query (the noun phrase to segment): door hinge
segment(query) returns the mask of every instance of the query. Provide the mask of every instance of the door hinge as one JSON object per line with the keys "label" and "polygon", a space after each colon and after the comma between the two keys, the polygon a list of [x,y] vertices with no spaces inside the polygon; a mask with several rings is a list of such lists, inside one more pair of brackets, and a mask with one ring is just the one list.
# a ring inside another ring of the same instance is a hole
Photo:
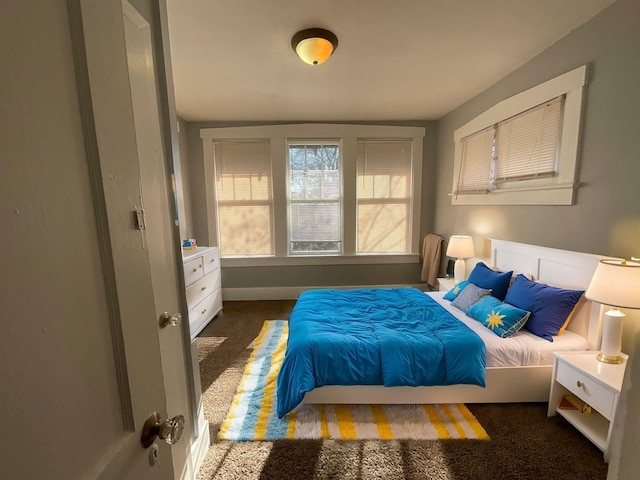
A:
{"label": "door hinge", "polygon": [[144,210],[136,210],[135,213],[136,223],[136,227],[140,230],[145,230],[146,228],[144,212]]}

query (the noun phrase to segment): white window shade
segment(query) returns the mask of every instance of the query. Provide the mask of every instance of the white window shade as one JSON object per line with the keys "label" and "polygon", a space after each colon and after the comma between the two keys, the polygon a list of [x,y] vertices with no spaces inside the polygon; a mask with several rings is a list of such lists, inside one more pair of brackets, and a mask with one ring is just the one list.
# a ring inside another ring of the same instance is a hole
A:
{"label": "white window shade", "polygon": [[461,139],[462,151],[462,159],[460,163],[460,171],[458,177],[458,184],[454,193],[456,194],[469,193],[486,193],[493,187],[492,174],[493,165],[494,143],[495,128],[492,126]]}
{"label": "white window shade", "polygon": [[273,227],[273,211],[270,146],[268,141],[239,141],[235,142],[214,142],[215,185],[218,210],[219,242],[221,257],[229,256],[274,255]]}
{"label": "white window shade", "polygon": [[412,164],[412,141],[363,141],[357,143],[357,253],[402,253],[409,252],[411,247]]}
{"label": "white window shade", "polygon": [[560,97],[499,123],[496,138],[496,181],[522,180],[550,176],[554,176],[557,172],[557,161],[560,139],[560,131],[562,111],[562,98]]}
{"label": "white window shade", "polygon": [[291,205],[291,241],[295,243],[302,242],[340,242],[340,234],[339,221],[340,215],[338,202],[321,202],[315,201],[311,202],[297,201]]}

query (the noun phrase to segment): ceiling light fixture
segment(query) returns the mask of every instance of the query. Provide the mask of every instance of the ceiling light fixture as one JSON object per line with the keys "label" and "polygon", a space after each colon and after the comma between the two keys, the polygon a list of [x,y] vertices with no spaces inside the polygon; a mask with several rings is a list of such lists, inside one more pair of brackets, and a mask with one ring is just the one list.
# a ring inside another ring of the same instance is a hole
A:
{"label": "ceiling light fixture", "polygon": [[299,57],[306,63],[312,65],[318,65],[323,63],[329,58],[338,46],[338,39],[335,34],[327,30],[319,28],[311,28],[297,32],[292,38],[291,43],[293,48]]}

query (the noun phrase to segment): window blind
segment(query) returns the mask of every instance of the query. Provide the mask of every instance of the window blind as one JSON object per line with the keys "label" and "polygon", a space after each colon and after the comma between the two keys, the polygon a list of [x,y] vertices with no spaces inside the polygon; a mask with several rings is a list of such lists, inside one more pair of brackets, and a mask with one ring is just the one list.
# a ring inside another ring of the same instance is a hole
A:
{"label": "window blind", "polygon": [[215,182],[218,217],[219,246],[221,256],[250,255],[274,255],[273,226],[272,174],[271,169],[270,146],[269,141],[240,141],[228,142],[222,141],[214,143]]}
{"label": "window blind", "polygon": [[357,253],[402,253],[409,252],[411,243],[412,155],[412,141],[384,141],[362,140],[357,143],[357,187],[356,191],[357,213]]}
{"label": "window blind", "polygon": [[496,139],[496,181],[522,180],[532,178],[555,175],[557,170],[557,154],[559,147],[562,110],[562,97],[558,98],[503,121],[498,124]]}
{"label": "window blind", "polygon": [[494,149],[494,144],[495,126],[490,127],[468,136],[461,140],[462,152],[462,157],[461,161],[457,187],[454,193],[458,194],[465,193],[487,193],[492,187],[492,173]]}

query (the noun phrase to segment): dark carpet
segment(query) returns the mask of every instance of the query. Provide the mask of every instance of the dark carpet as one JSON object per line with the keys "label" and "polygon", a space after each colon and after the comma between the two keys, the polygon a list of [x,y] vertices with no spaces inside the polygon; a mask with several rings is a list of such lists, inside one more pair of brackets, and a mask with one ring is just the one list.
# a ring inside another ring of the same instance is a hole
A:
{"label": "dark carpet", "polygon": [[450,480],[474,479],[555,480],[606,480],[607,466],[600,451],[561,417],[546,417],[546,404],[466,404],[490,436],[490,441],[464,440],[416,441],[360,441],[308,440],[265,442],[234,442],[217,440],[217,433],[227,411],[250,352],[247,347],[259,332],[264,320],[287,319],[294,301],[257,301],[253,302],[224,302],[224,311],[208,325],[200,335],[203,348],[200,365],[205,415],[210,423],[211,443],[206,459],[198,474],[198,480],[344,479],[361,480],[375,479]]}

